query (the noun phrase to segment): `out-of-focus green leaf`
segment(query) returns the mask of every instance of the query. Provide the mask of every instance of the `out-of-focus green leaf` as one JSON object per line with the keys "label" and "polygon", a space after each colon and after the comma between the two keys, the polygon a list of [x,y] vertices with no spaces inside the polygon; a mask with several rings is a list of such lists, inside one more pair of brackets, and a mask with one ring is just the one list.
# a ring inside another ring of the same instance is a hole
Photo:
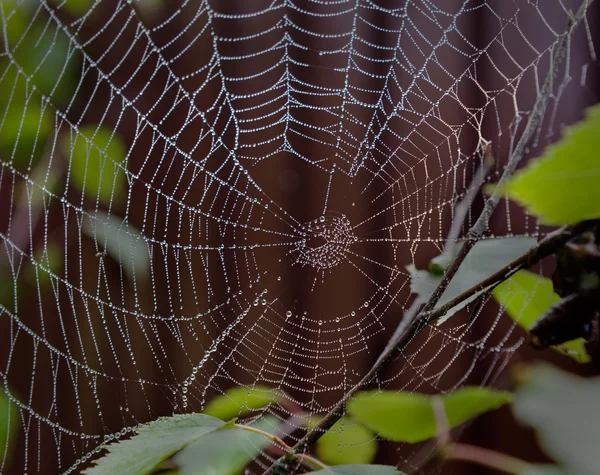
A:
{"label": "out-of-focus green leaf", "polygon": [[373,460],[377,451],[377,443],[375,436],[371,430],[349,417],[343,417],[330,428],[317,442],[317,456],[324,462],[331,465],[354,464],[368,464]]}
{"label": "out-of-focus green leaf", "polygon": [[453,392],[447,394],[442,397],[448,421],[449,427],[456,427],[473,418],[484,413],[497,409],[513,401],[513,395],[511,392],[495,390],[488,387],[482,387],[466,386]]}
{"label": "out-of-focus green leaf", "polygon": [[19,423],[20,419],[18,407],[10,401],[3,390],[0,390],[0,460],[4,461],[5,466],[7,466],[11,456],[12,449],[18,433],[20,424]]}
{"label": "out-of-focus green leaf", "polygon": [[403,475],[403,473],[398,471],[395,467],[380,465],[353,465],[339,465],[308,473],[315,475],[389,475]]}
{"label": "out-of-focus green leaf", "polygon": [[53,120],[48,110],[42,111],[39,105],[31,102],[26,105],[15,98],[8,108],[4,117],[4,121],[0,116],[0,146],[3,150],[6,158],[14,157],[14,161],[18,164],[23,164],[33,159],[42,148],[52,130]]}
{"label": "out-of-focus green leaf", "polygon": [[78,133],[72,137],[66,136],[63,142],[65,155],[71,159],[70,176],[70,182],[92,200],[97,200],[103,204],[108,205],[114,200],[118,201],[123,198],[123,190],[125,182],[125,174],[119,165],[124,161],[126,154],[126,147],[118,134],[103,126],[93,125],[88,125],[80,128]]}
{"label": "out-of-focus green leaf", "polygon": [[70,47],[70,41],[63,31],[54,26],[50,26],[45,22],[34,22],[32,27],[28,28],[19,39],[13,51],[13,58],[30,82],[29,88],[32,84],[43,94],[52,98],[52,103],[61,103],[71,98],[75,89],[75,81],[79,57],[76,49]]}
{"label": "out-of-focus green leaf", "polygon": [[[434,437],[438,431],[431,402],[431,396],[416,393],[389,391],[367,391],[359,393],[347,406],[348,413],[353,417],[382,437],[395,441],[415,443]],[[512,397],[511,393],[485,388],[471,387],[467,386],[446,395],[441,396],[445,407],[450,428],[455,427],[478,415],[498,408],[511,401]]]}
{"label": "out-of-focus green leaf", "polygon": [[191,414],[164,418],[137,428],[137,434],[130,439],[110,444],[106,446],[108,454],[97,460],[95,465],[83,472],[88,475],[144,475],[152,472],[159,464],[178,451],[208,434],[217,430],[226,424],[222,421],[204,414]]}
{"label": "out-of-focus green leaf", "polygon": [[95,0],[49,0],[52,4],[59,8],[60,11],[64,11],[74,17],[79,17],[84,15],[93,5]]}
{"label": "out-of-focus green leaf", "polygon": [[63,258],[62,249],[55,245],[50,244],[48,247],[40,252],[35,252],[35,256],[38,266],[32,266],[27,268],[27,280],[34,284],[38,281],[42,286],[47,285],[50,281],[50,274],[57,274],[61,268],[63,263]]}
{"label": "out-of-focus green leaf", "polygon": [[564,137],[557,143],[548,147],[540,158],[531,161],[527,167],[515,173],[508,183],[498,190],[525,207],[528,213],[540,217],[543,223],[557,225],[570,224],[589,219],[600,218],[600,188],[598,184],[600,177],[600,163],[598,159],[598,151],[600,147],[600,104],[588,109],[584,120],[565,130]]}
{"label": "out-of-focus green leaf", "polygon": [[528,464],[525,469],[519,472],[519,475],[570,475],[558,467],[554,465],[548,464]]}
{"label": "out-of-focus green leaf", "polygon": [[[272,442],[263,435],[236,428],[224,428],[224,429],[207,434],[198,441],[187,446],[174,456],[174,461],[179,469],[180,475],[233,475],[242,473],[244,467]],[[251,425],[256,428],[271,434],[275,433],[279,424],[278,419],[274,417],[265,417]]]}
{"label": "out-of-focus green leaf", "polygon": [[205,406],[204,413],[223,420],[229,420],[235,417],[241,417],[255,410],[264,408],[270,404],[278,401],[280,398],[274,389],[264,386],[257,385],[251,388],[245,387],[235,387],[227,391],[223,394],[214,398]]}
{"label": "out-of-focus green leaf", "polygon": [[133,226],[114,215],[110,215],[102,211],[96,211],[94,219],[85,217],[82,227],[83,233],[95,241],[98,248],[106,250],[107,254],[120,264],[125,272],[132,281],[136,279],[145,279],[149,273],[150,263],[148,245],[142,234]]}
{"label": "out-of-focus green leaf", "polygon": [[[536,243],[536,239],[524,236],[480,240],[469,252],[446,289],[437,303],[436,308],[443,306],[462,293],[489,277],[526,252]],[[416,294],[424,301],[428,300],[443,277],[423,270],[417,270],[412,266],[407,266],[411,279],[411,291]],[[447,312],[445,316],[437,321],[439,325],[481,295],[485,290],[475,294]]]}
{"label": "out-of-focus green leaf", "polygon": [[[539,318],[553,305],[562,299],[553,290],[553,285],[551,280],[525,270],[521,270],[497,286],[493,291],[493,296],[504,309],[509,316],[524,329],[528,330],[535,321]],[[566,352],[559,347],[552,346],[553,349],[573,358],[578,362],[587,363],[591,361],[591,357],[586,351],[584,338],[579,338],[562,345],[571,351]]]}
{"label": "out-of-focus green leaf", "polygon": [[544,364],[540,364],[526,370],[521,376],[521,382],[516,394],[513,408],[516,418],[535,429],[539,443],[549,456],[553,458],[566,473],[574,475],[597,475],[600,464],[599,438],[600,412],[597,405],[600,400],[600,377],[584,379]]}

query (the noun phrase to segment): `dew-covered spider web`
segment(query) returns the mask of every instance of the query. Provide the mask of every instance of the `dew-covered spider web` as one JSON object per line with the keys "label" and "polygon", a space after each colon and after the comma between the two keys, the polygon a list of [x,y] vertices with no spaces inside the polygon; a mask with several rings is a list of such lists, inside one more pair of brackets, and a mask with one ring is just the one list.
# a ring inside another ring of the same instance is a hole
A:
{"label": "dew-covered spider web", "polygon": [[[554,50],[580,0],[233,0],[227,1],[1,0],[0,101],[0,380],[8,400],[9,438],[0,435],[1,473],[76,473],[86,467],[100,444],[130,435],[132,427],[164,415],[201,411],[212,398],[235,386],[273,388],[278,397],[248,417],[272,414],[291,446],[305,433],[300,415],[324,415],[369,370],[412,302],[407,264],[426,269],[429,260],[442,252],[456,210],[478,170],[484,170],[485,182],[496,182],[527,121],[548,72]],[[502,386],[506,363],[520,351],[524,333],[490,301],[470,325],[467,311],[421,331],[374,383],[374,388],[444,393],[465,384]],[[550,95],[548,109],[526,152],[533,157],[560,136],[560,129],[581,117],[583,107],[595,101],[598,93],[594,46],[594,11],[591,7],[570,37]],[[547,230],[503,199],[485,236],[543,235]],[[431,453],[418,446],[388,444],[379,448],[378,460],[414,472]],[[478,191],[460,229],[461,237],[476,220],[485,196]],[[246,473],[262,473],[279,455],[263,449]],[[489,146],[495,161],[483,160]]]}

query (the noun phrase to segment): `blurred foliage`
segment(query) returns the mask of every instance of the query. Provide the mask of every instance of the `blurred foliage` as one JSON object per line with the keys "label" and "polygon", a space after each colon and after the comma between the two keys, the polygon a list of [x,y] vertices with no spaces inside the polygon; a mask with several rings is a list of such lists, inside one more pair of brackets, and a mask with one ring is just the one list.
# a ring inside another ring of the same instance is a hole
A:
{"label": "blurred foliage", "polygon": [[62,143],[64,155],[70,160],[70,183],[92,200],[108,206],[114,201],[120,202],[124,197],[124,187],[126,179],[124,170],[119,166],[124,161],[127,150],[125,145],[119,135],[107,127],[91,124],[80,127],[77,134],[64,135]]}
{"label": "blurred foliage", "polygon": [[83,220],[82,233],[94,241],[98,249],[104,249],[107,255],[114,259],[121,267],[131,281],[147,279],[150,269],[150,257],[147,243],[139,230],[119,217],[99,210],[93,217],[87,217]]}
{"label": "blurred foliage", "polygon": [[[398,442],[407,442],[414,443],[426,440],[435,436],[437,432],[437,427],[431,400],[432,396],[423,394],[400,391],[384,391],[374,390],[359,393],[347,404],[347,410],[349,414],[382,437]],[[474,417],[488,411],[498,408],[512,401],[512,393],[486,388],[465,386],[441,397],[444,403],[450,428],[456,427]]]}
{"label": "blurred foliage", "polygon": [[251,388],[241,387],[235,387],[228,390],[223,394],[212,399],[205,407],[203,413],[223,420],[229,420],[236,417],[242,417],[258,409],[264,409],[270,404],[278,402],[281,398],[273,388],[259,385],[256,385]]}
{"label": "blurred foliage", "polygon": [[[561,297],[554,292],[552,281],[526,270],[521,270],[494,288],[492,293],[494,297],[510,317],[523,328],[527,330],[543,315],[547,312],[550,307],[560,301]],[[562,347],[552,346],[555,350],[572,357],[579,362],[586,363],[592,360],[585,347],[585,341],[582,337],[561,345],[571,351],[565,352]]]}
{"label": "blurred foliage", "polygon": [[337,421],[316,443],[316,452],[318,457],[324,462],[331,465],[352,464],[368,464],[374,460],[377,450],[377,441],[374,433],[369,429],[351,417],[347,416]]}
{"label": "blurred foliage", "polygon": [[[507,238],[488,239],[477,242],[464,259],[451,282],[441,296],[436,306],[437,309],[496,272],[530,249],[536,242],[535,238],[524,236],[517,237]],[[427,301],[431,296],[443,278],[439,273],[438,265],[433,265],[433,271],[418,270],[412,265],[406,266],[411,278],[411,292],[419,296],[421,300]],[[482,290],[448,311],[445,316],[437,322],[441,324],[482,294]]]}
{"label": "blurred foliage", "polygon": [[518,372],[520,382],[512,409],[519,420],[535,429],[539,443],[549,456],[557,462],[559,470],[566,475],[597,475],[600,464],[600,452],[598,448],[600,440],[600,413],[597,408],[600,397],[600,377],[585,379],[544,364],[539,364]]}
{"label": "blurred foliage", "polygon": [[3,390],[0,390],[0,460],[3,461],[5,468],[9,464],[12,450],[18,434],[20,425],[20,416],[18,407],[13,403],[9,399]]}
{"label": "blurred foliage", "polygon": [[588,109],[584,120],[566,129],[563,139],[548,147],[540,158],[530,161],[527,167],[515,173],[508,183],[502,186],[500,191],[526,208],[529,214],[540,217],[544,223],[555,225],[570,224],[585,220],[600,218],[600,186],[598,186],[600,175],[600,162],[597,157],[600,146],[600,104]]}

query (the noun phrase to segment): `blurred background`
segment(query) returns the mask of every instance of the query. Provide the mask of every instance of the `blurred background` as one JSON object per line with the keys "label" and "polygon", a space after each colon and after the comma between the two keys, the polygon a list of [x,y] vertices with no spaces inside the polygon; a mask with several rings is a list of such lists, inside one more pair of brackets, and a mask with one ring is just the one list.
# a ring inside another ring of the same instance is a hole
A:
{"label": "blurred background", "polygon": [[[413,300],[406,265],[421,269],[442,252],[459,203],[477,170],[484,166],[488,183],[496,182],[520,134],[548,72],[552,50],[581,1],[551,0],[528,2],[492,0],[398,1],[321,1],[1,0],[0,115],[0,370],[11,428],[0,445],[2,473],[59,473],[84,469],[99,443],[129,434],[131,427],[167,414],[201,411],[207,401],[231,387],[258,384],[276,388],[281,399],[263,410],[285,420],[295,413],[324,414],[369,370]],[[469,308],[442,325],[425,328],[375,382],[376,388],[441,393],[465,384],[510,387],[510,364],[543,357],[585,375],[598,373],[597,351],[584,366],[550,351],[535,352],[524,343],[524,332],[490,300],[469,326]],[[591,4],[584,23],[576,27],[553,85],[550,104],[525,157],[535,157],[598,100],[598,6]],[[508,408],[479,418],[464,430],[463,439],[527,459],[544,460],[529,431],[516,427]],[[476,466],[430,463],[432,444],[404,445],[380,442],[376,462],[393,464],[408,473],[488,473]],[[543,236],[548,230],[509,201],[501,201],[486,237]],[[459,229],[462,236],[474,222],[485,200],[480,192]],[[261,474],[272,456],[265,452],[248,470]],[[554,266],[549,258],[534,270],[550,276]],[[495,162],[485,166],[483,154],[489,144]],[[289,440],[298,440],[304,429],[298,425]]]}

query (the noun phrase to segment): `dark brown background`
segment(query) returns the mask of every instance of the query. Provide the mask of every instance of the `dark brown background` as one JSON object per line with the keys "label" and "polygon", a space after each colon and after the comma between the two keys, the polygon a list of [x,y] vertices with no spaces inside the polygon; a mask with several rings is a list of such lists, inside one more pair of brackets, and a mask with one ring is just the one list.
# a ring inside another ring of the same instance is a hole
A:
{"label": "dark brown background", "polygon": [[[407,18],[359,4],[357,14],[388,33],[357,20],[357,34],[365,41],[353,41],[353,72],[346,77],[348,51],[325,55],[317,53],[348,47],[348,37],[322,39],[289,27],[289,45],[248,59],[226,59],[260,51],[282,40],[282,28],[248,41],[224,41],[264,32],[286,20],[307,30],[338,35],[353,28],[354,4],[319,3],[297,0],[289,7],[242,19],[227,16],[263,10],[269,2],[211,1],[209,14],[196,3],[169,2],[151,14],[111,0],[104,0],[81,22],[49,6],[38,11],[51,28],[63,27],[83,49],[81,84],[73,103],[61,106],[65,117],[57,117],[56,137],[81,124],[100,123],[117,130],[129,147],[130,199],[118,196],[109,208],[144,233],[152,256],[150,275],[138,273],[133,283],[113,257],[97,258],[98,244],[80,234],[81,208],[92,214],[96,204],[80,196],[65,177],[32,234],[8,225],[23,176],[4,166],[1,181],[1,230],[13,240],[24,235],[22,266],[27,266],[32,250],[45,245],[45,237],[59,244],[68,258],[51,288],[40,292],[17,279],[32,294],[19,295],[18,307],[0,319],[0,367],[6,383],[22,403],[22,431],[10,473],[58,473],[100,443],[78,435],[104,435],[174,412],[200,410],[207,400],[231,386],[256,382],[278,388],[306,410],[323,414],[369,369],[411,301],[405,264],[423,268],[439,252],[452,219],[452,204],[463,192],[479,163],[478,132],[492,142],[496,164],[488,180],[497,181],[513,140],[522,129],[526,116],[516,124],[512,88],[520,111],[529,111],[548,68],[548,52],[537,63],[535,50],[546,51],[566,23],[565,9],[578,7],[578,2],[550,1],[537,5],[507,1],[470,2],[456,18],[458,30],[425,62],[452,19],[409,3]],[[547,351],[539,354],[520,344],[523,334],[491,302],[468,332],[462,314],[441,327],[425,329],[378,381],[378,387],[431,392],[446,391],[463,384],[511,385],[506,363],[545,357],[580,373],[596,374],[598,361],[583,367]],[[528,155],[534,156],[557,137],[561,126],[580,119],[583,108],[597,100],[597,66],[590,60],[589,37],[580,26],[569,48],[569,83],[562,68],[554,90],[566,86],[550,111]],[[326,222],[345,214],[357,238],[342,263],[322,273],[313,266],[294,265],[304,223],[319,219],[334,164]],[[506,408],[479,418],[463,432],[462,439],[531,460],[543,460],[528,429],[519,428]],[[502,202],[492,221],[490,235],[541,234],[545,231],[512,204]],[[407,472],[418,469],[431,448],[381,443],[377,461],[395,464]],[[428,464],[426,473],[488,473],[476,466],[448,464],[441,468]],[[346,79],[354,88],[355,105],[339,94],[316,96],[316,92],[343,85]],[[188,390],[189,405],[185,409],[181,384],[205,355],[209,356]],[[384,84],[390,62],[368,61],[361,57],[388,59],[398,55],[393,81]],[[434,2],[445,12],[458,13],[461,1]],[[356,103],[375,103],[383,87],[389,94],[377,111]],[[410,91],[387,128],[381,127],[406,90]],[[590,36],[596,41],[597,9],[588,14]],[[15,258],[10,244],[4,243],[6,270]],[[473,221],[484,200],[479,196],[464,229]],[[295,90],[290,97],[277,98],[290,79]],[[325,111],[346,102],[342,119]],[[581,66],[590,63],[586,83],[580,86]],[[382,7],[402,9],[402,2],[375,2]],[[219,58],[215,58],[211,30],[218,39]],[[291,410],[288,406],[272,409],[282,417]],[[285,111],[289,110],[288,126],[305,135],[286,131]],[[347,11],[332,18],[310,15]],[[541,270],[550,274],[553,263],[544,261]],[[53,429],[47,419],[74,433]],[[368,130],[348,117],[372,124]],[[296,107],[293,97],[312,107]],[[236,81],[274,67],[269,73]],[[416,70],[402,70],[408,59]],[[350,141],[336,147],[337,136]],[[366,150],[362,139],[377,146]],[[403,27],[402,38],[392,31]],[[56,160],[69,161],[56,151]]]}

